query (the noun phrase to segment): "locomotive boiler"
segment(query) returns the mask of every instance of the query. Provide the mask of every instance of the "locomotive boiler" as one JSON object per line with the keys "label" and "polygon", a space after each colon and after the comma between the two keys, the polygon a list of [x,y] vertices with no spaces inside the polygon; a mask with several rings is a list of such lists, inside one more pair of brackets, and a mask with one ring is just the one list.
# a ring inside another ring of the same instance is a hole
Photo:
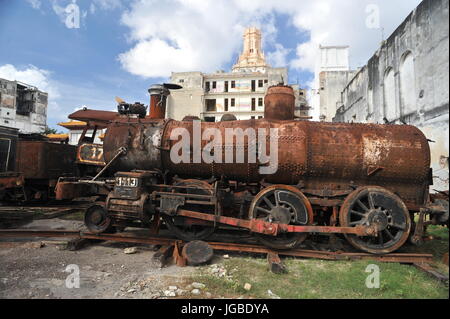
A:
{"label": "locomotive boiler", "polygon": [[[114,173],[114,178],[104,179],[109,188],[104,199],[88,209],[85,216],[85,223],[92,232],[100,233],[111,230],[113,226],[121,227],[137,223],[145,227],[157,226],[163,221],[172,233],[186,241],[206,239],[219,227],[226,225],[250,231],[265,245],[275,249],[290,249],[304,241],[308,234],[319,233],[342,234],[355,248],[372,253],[389,253],[401,247],[420,228],[414,224],[414,213],[425,214],[435,212],[429,205],[429,187],[431,183],[430,152],[427,139],[419,129],[408,125],[351,124],[302,121],[294,118],[294,95],[291,87],[280,85],[270,87],[265,98],[265,117],[261,119],[223,121],[215,123],[192,120],[178,121],[164,118],[167,98],[176,85],[154,85],[149,91],[151,95],[150,113],[147,117],[138,104],[139,112],[121,112],[108,126],[103,147],[106,170]],[[71,119],[88,120],[85,109],[70,115]],[[130,104],[129,110],[137,109]]]}

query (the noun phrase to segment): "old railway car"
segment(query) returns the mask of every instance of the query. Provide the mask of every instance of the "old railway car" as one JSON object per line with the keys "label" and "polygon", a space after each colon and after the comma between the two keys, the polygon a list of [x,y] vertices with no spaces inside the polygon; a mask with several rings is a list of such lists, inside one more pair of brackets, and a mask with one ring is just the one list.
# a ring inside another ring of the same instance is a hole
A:
{"label": "old railway car", "polygon": [[[119,114],[109,123],[103,146],[106,167],[116,175],[90,181],[105,186],[105,197],[86,211],[85,222],[91,231],[98,233],[109,231],[114,226],[124,226],[138,223],[144,227],[157,226],[162,220],[173,233],[183,240],[207,239],[221,224],[249,230],[264,244],[275,249],[289,249],[298,245],[311,233],[327,233],[342,234],[354,247],[367,252],[379,254],[392,252],[401,247],[412,234],[421,235],[424,215],[444,213],[442,207],[429,206],[429,186],[431,182],[430,151],[427,139],[419,129],[408,125],[351,124],[301,121],[294,119],[294,96],[292,88],[282,85],[270,87],[265,99],[265,118],[240,121],[224,121],[216,123],[193,121],[177,121],[164,118],[167,97],[177,85],[153,85],[149,91],[151,96],[149,116],[132,110],[140,105],[119,105]],[[254,160],[248,152],[272,147],[276,158],[276,166],[270,161]],[[266,136],[252,135],[226,140],[227,129],[258,132],[262,130],[273,132]],[[96,115],[94,110],[80,110],[69,117],[84,121],[95,120]],[[239,161],[226,162],[225,149],[235,154],[240,150],[247,154]],[[179,146],[184,134],[190,145]],[[414,213],[420,213],[419,223],[414,223]],[[201,156],[195,155],[195,147],[205,153]],[[184,160],[174,159],[174,155],[185,155]],[[195,135],[208,137],[196,142]]]}
{"label": "old railway car", "polygon": [[0,200],[3,202],[20,202],[36,200],[45,201],[53,197],[54,189],[59,178],[65,176],[74,174],[74,165],[76,154],[76,147],[71,145],[54,143],[50,142],[44,136],[37,134],[19,134],[17,129],[4,127],[0,127]]}

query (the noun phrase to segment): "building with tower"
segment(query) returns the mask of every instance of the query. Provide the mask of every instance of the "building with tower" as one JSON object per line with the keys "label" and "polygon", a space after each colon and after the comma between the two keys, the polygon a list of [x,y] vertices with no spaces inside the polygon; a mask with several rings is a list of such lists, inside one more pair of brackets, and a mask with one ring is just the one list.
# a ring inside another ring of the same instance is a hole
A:
{"label": "building with tower", "polygon": [[[220,71],[210,74],[205,74],[201,72],[173,72],[171,76],[171,82],[182,86],[182,89],[172,91],[168,101],[167,116],[180,121],[187,116],[196,116],[203,120],[212,122],[219,121],[226,114],[232,114],[239,120],[256,119],[264,117],[264,99],[268,86],[288,82],[288,68],[273,68],[267,64],[262,48],[262,38],[261,31],[254,27],[245,29],[243,40],[243,50],[236,63],[232,68],[231,72]],[[305,90],[300,89],[298,85],[292,85],[296,96],[296,117],[308,118],[308,109]]]}

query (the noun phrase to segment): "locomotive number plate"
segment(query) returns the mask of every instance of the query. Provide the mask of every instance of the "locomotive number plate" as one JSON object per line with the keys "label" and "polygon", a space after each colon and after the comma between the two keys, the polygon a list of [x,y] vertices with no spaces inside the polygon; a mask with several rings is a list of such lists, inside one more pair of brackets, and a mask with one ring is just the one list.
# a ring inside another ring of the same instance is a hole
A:
{"label": "locomotive number plate", "polygon": [[137,178],[127,177],[117,177],[116,180],[116,184],[117,186],[128,187],[137,187],[138,185],[138,180]]}

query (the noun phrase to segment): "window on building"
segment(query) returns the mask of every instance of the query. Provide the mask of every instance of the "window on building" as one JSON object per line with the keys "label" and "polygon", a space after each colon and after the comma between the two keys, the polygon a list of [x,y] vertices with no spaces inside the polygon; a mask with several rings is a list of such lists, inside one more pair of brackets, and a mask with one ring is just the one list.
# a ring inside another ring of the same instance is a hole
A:
{"label": "window on building", "polygon": [[184,79],[179,79],[179,83],[184,83]]}
{"label": "window on building", "polygon": [[235,88],[236,86],[236,85],[235,81],[231,81],[231,88]]}
{"label": "window on building", "polygon": [[264,83],[267,84],[268,82],[267,78],[266,80],[265,78]]}
{"label": "window on building", "polygon": [[216,99],[206,99],[206,110],[209,112],[215,112],[216,110]]}
{"label": "window on building", "polygon": [[302,91],[300,91],[300,95],[303,96],[304,94],[304,92]]}
{"label": "window on building", "polygon": [[205,82],[205,91],[208,92],[210,91],[210,82]]}
{"label": "window on building", "polygon": [[236,106],[235,105],[235,98],[231,98],[230,105],[232,107]]}
{"label": "window on building", "polygon": [[251,83],[251,91],[254,92],[255,92],[256,86],[256,80],[252,80]]}
{"label": "window on building", "polygon": [[215,117],[206,117],[204,118],[205,122],[215,122]]}
{"label": "window on building", "polygon": [[417,111],[416,104],[416,94],[414,64],[413,53],[408,52],[402,57],[399,72],[400,70],[400,87],[401,105],[402,115],[406,115]]}
{"label": "window on building", "polygon": [[258,119],[262,119],[264,117],[262,116],[258,116]]}
{"label": "window on building", "polygon": [[258,80],[258,87],[261,88],[263,87],[263,80]]}
{"label": "window on building", "polygon": [[255,119],[255,116],[251,116],[251,119]]}
{"label": "window on building", "polygon": [[225,81],[224,84],[224,92],[228,92],[228,81]]}
{"label": "window on building", "polygon": [[226,113],[228,110],[228,99],[225,99],[224,102],[224,109]]}
{"label": "window on building", "polygon": [[258,106],[261,106],[259,107],[263,106],[263,98],[258,98]]}
{"label": "window on building", "polygon": [[384,89],[384,98],[385,116],[388,121],[392,121],[397,118],[397,114],[395,96],[395,80],[394,71],[391,67],[385,72],[384,85],[383,83]]}
{"label": "window on building", "polygon": [[256,99],[254,98],[252,98],[251,103],[251,110],[254,111],[255,111],[256,107]]}
{"label": "window on building", "polygon": [[214,81],[212,83],[212,88],[215,89],[216,89],[217,85],[217,83],[218,82]]}

